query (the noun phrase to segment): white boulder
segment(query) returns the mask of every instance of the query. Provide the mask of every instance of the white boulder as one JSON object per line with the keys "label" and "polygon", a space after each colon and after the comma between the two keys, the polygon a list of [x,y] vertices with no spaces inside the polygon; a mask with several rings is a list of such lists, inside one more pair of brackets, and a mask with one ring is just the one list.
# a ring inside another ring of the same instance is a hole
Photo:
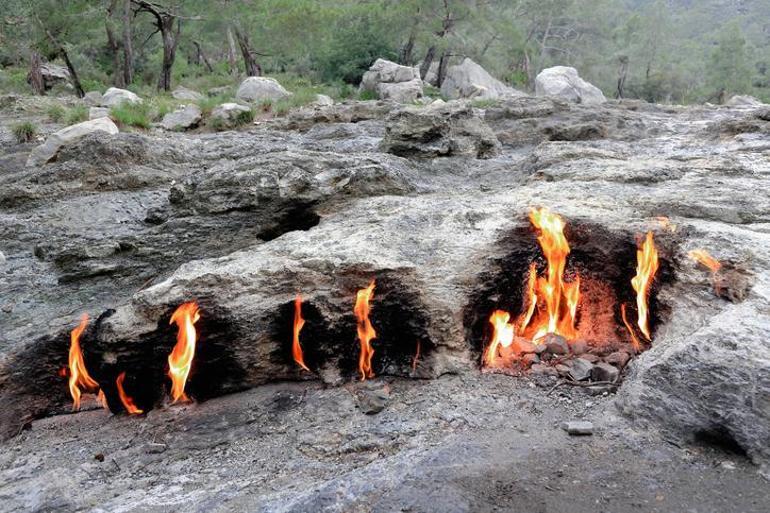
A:
{"label": "white boulder", "polygon": [[441,92],[444,97],[451,99],[465,98],[484,99],[491,99],[506,96],[523,96],[523,93],[506,85],[492,76],[482,67],[466,57],[460,64],[449,67],[441,87]]}
{"label": "white boulder", "polygon": [[93,107],[100,106],[103,101],[103,97],[100,91],[90,91],[85,93],[83,100],[86,104]]}
{"label": "white boulder", "polygon": [[253,103],[257,103],[265,101],[277,101],[292,95],[276,80],[269,77],[247,77],[240,85],[236,93],[236,99],[247,102]]}
{"label": "white boulder", "polygon": [[321,106],[330,106],[334,104],[334,100],[330,97],[326,95],[321,94],[317,94],[314,101],[312,102],[314,105]]}
{"label": "white boulder", "polygon": [[113,87],[110,87],[103,95],[101,105],[104,107],[112,107],[117,106],[125,102],[131,103],[133,104],[142,103],[142,99],[139,96],[132,92],[127,90]]}
{"label": "white boulder", "polygon": [[725,103],[727,106],[738,107],[752,107],[759,106],[763,104],[761,101],[754,97],[749,95],[734,95]]}
{"label": "white boulder", "polygon": [[56,132],[48,137],[44,143],[33,149],[26,163],[28,167],[43,165],[52,160],[56,155],[61,147],[84,136],[92,133],[101,132],[113,135],[119,133],[119,129],[109,117],[102,117],[97,119],[82,122],[65,128]]}
{"label": "white boulder", "polygon": [[173,98],[184,101],[193,101],[193,102],[202,100],[204,98],[203,94],[193,90],[187,88],[183,86],[177,86],[171,94]]}
{"label": "white boulder", "polygon": [[592,104],[597,104],[606,102],[606,98],[600,89],[579,77],[577,70],[575,68],[563,66],[557,66],[545,69],[538,74],[535,81],[535,90],[537,96],[552,96],[561,98],[575,103]]}
{"label": "white boulder", "polygon": [[209,120],[214,124],[223,127],[233,127],[239,125],[239,119],[251,112],[251,108],[237,103],[224,103],[213,109]]}
{"label": "white boulder", "polygon": [[165,115],[160,123],[161,127],[167,130],[174,130],[174,131],[191,129],[199,125],[202,119],[202,110],[196,105],[187,105]]}
{"label": "white boulder", "polygon": [[401,103],[412,103],[423,96],[423,83],[419,75],[419,69],[402,65],[383,59],[377,59],[375,62],[363,76],[359,91],[370,91],[375,93],[379,99],[391,100]]}
{"label": "white boulder", "polygon": [[109,116],[109,109],[102,107],[89,107],[89,120],[92,120],[100,118]]}

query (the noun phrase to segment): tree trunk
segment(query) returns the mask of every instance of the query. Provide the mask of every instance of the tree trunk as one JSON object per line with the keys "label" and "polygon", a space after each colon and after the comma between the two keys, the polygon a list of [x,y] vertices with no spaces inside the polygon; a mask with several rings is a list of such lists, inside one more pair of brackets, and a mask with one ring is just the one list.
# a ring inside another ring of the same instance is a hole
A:
{"label": "tree trunk", "polygon": [[45,95],[45,86],[41,70],[42,62],[40,54],[36,51],[33,51],[31,57],[30,66],[30,70],[28,74],[28,81],[36,95]]}
{"label": "tree trunk", "polygon": [[213,73],[213,69],[210,63],[202,49],[201,44],[197,41],[193,41],[193,45],[195,46],[196,52],[196,64],[200,65],[200,62],[203,62],[207,69],[209,73]]}
{"label": "tree trunk", "polygon": [[76,92],[79,98],[83,98],[85,95],[84,91],[80,82],[76,71],[65,48],[60,44],[60,53],[62,56],[69,71],[71,80]]}
{"label": "tree trunk", "polygon": [[130,6],[131,4],[131,0],[124,0],[123,18],[123,46],[123,81],[126,86],[133,82],[133,64],[134,60],[133,56],[132,33],[132,27],[131,23],[132,15]]}
{"label": "tree trunk", "polygon": [[624,92],[625,84],[627,76],[628,68],[628,57],[624,56],[620,56],[620,66],[617,84],[616,98],[621,100],[624,96]]}
{"label": "tree trunk", "polygon": [[250,46],[248,35],[242,31],[236,26],[234,29],[236,39],[240,47],[245,66],[247,76],[261,76],[261,68],[254,58],[253,51]]}
{"label": "tree trunk", "polygon": [[435,46],[432,46],[427,49],[426,55],[420,67],[420,77],[424,80],[431,66],[434,59],[436,50]]}
{"label": "tree trunk", "polygon": [[[168,15],[163,15],[160,21],[160,28],[163,44],[163,59],[161,72],[158,83],[158,89],[168,91],[171,89],[171,72],[175,58],[176,49],[181,28],[181,24],[179,20],[172,16]],[[174,31],[174,24],[176,21],[176,31]]]}
{"label": "tree trunk", "polygon": [[117,0],[112,0],[106,9],[105,25],[107,40],[107,45],[113,64],[113,84],[117,87],[125,87],[124,76],[121,70],[120,59],[120,45],[113,29],[113,13],[116,7]]}
{"label": "tree trunk", "polygon": [[412,31],[410,34],[408,39],[401,49],[400,63],[409,67],[412,63],[413,57],[413,52],[416,38],[415,31]]}
{"label": "tree trunk", "polygon": [[238,70],[237,65],[237,55],[236,47],[231,28],[228,27],[227,31],[228,49],[228,56],[229,74],[236,74]]}
{"label": "tree trunk", "polygon": [[449,60],[449,56],[448,51],[444,51],[439,59],[439,63],[437,75],[437,81],[436,86],[440,88],[445,78]]}

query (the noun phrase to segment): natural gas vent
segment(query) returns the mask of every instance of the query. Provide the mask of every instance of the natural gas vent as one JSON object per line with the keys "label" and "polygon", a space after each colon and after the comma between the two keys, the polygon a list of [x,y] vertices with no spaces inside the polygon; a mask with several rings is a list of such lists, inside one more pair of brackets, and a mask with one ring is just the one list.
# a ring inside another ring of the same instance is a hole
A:
{"label": "natural gas vent", "polygon": [[657,325],[662,319],[662,311],[657,301],[657,287],[672,275],[659,243],[671,244],[671,233],[663,230],[658,238],[652,230],[644,234],[610,230],[594,224],[570,222],[543,207],[530,211],[529,224],[516,229],[500,242],[508,251],[506,256],[496,261],[482,276],[482,283],[466,311],[465,324],[468,336],[484,369],[515,373],[531,369],[535,373],[560,374],[576,381],[588,380],[618,382],[619,373],[632,356],[650,346]]}

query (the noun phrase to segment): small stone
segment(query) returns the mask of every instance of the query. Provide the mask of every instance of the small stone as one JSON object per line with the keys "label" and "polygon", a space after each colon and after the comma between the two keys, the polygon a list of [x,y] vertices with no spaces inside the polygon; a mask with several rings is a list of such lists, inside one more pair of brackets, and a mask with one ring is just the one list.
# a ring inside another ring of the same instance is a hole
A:
{"label": "small stone", "polygon": [[589,395],[594,396],[606,395],[612,392],[613,390],[612,385],[596,385],[594,386],[589,386],[584,389]]}
{"label": "small stone", "polygon": [[560,376],[566,376],[570,375],[571,371],[571,367],[561,364],[555,364],[554,368]]}
{"label": "small stone", "polygon": [[547,350],[546,346],[541,340],[541,343],[537,344],[533,344],[534,346],[534,353],[539,354],[537,355],[541,354]]}
{"label": "small stone", "polygon": [[528,366],[539,363],[540,359],[538,355],[533,353],[524,354],[521,360],[523,365]]}
{"label": "small stone", "polygon": [[586,353],[588,349],[588,343],[582,340],[577,340],[572,342],[570,346],[572,353],[576,355],[580,355]]}
{"label": "small stone", "polygon": [[579,354],[578,358],[589,362],[590,363],[595,363],[599,361],[600,360],[599,356],[596,355],[591,353],[585,353],[580,355]]}
{"label": "small stone", "polygon": [[570,435],[574,436],[579,435],[593,435],[593,424],[588,421],[568,421],[563,423],[562,423],[561,427]]}
{"label": "small stone", "polygon": [[593,368],[591,372],[591,377],[592,381],[600,381],[615,382],[619,375],[619,370],[614,366],[608,363],[604,362],[598,362]]}
{"label": "small stone", "polygon": [[516,353],[520,354],[535,353],[536,351],[536,346],[532,342],[525,338],[521,337],[515,337],[513,342],[511,346]]}
{"label": "small stone", "polygon": [[570,368],[569,375],[573,380],[578,381],[583,381],[588,379],[592,374],[593,364],[584,359],[576,358]]}
{"label": "small stone", "polygon": [[151,442],[146,445],[145,452],[149,454],[159,454],[164,452],[167,448],[166,444],[160,443]]}
{"label": "small stone", "polygon": [[103,453],[98,453],[94,455],[94,459],[97,461],[102,462],[105,460],[105,457]]}
{"label": "small stone", "polygon": [[617,351],[607,355],[604,359],[604,361],[610,364],[620,368],[624,367],[629,360],[630,359],[630,355],[624,351]]}
{"label": "small stone", "polygon": [[383,387],[379,387],[375,389],[371,388],[360,388],[355,391],[355,398],[359,409],[365,414],[369,415],[381,412],[385,407],[389,400],[389,391]]}
{"label": "small stone", "polygon": [[559,335],[552,334],[548,334],[545,338],[544,343],[546,347],[547,352],[554,354],[569,354],[569,346],[565,338]]}
{"label": "small stone", "polygon": [[541,363],[536,363],[538,364],[533,364],[530,370],[533,374],[542,375],[559,375],[555,368],[549,366]]}

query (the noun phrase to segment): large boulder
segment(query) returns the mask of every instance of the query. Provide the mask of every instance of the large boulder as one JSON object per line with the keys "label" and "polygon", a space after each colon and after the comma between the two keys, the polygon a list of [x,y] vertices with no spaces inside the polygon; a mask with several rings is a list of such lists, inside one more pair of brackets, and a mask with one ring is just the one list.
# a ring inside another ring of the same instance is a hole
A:
{"label": "large boulder", "polygon": [[83,100],[85,104],[91,107],[98,107],[102,105],[103,101],[103,97],[101,92],[95,90],[93,91],[89,91],[84,94]]}
{"label": "large boulder", "polygon": [[469,58],[465,58],[461,64],[450,66],[441,87],[442,95],[449,99],[465,98],[488,99],[497,98],[503,96],[521,96],[525,94],[506,85],[492,76],[483,68]]}
{"label": "large boulder", "polygon": [[725,103],[727,106],[738,107],[750,107],[761,106],[763,103],[755,97],[748,95],[734,95]]}
{"label": "large boulder", "polygon": [[[43,81],[44,90],[48,90],[57,85],[69,85],[70,81],[70,75],[69,71],[66,67],[49,63],[41,64],[40,70]],[[28,83],[31,83],[31,75],[28,74],[27,79]]]}
{"label": "large boulder", "polygon": [[276,80],[269,77],[247,77],[240,85],[236,93],[236,99],[247,102],[254,103],[258,103],[266,101],[277,101],[292,95]]}
{"label": "large boulder", "polygon": [[400,103],[409,103],[415,101],[423,96],[423,84],[417,68],[405,66],[383,59],[377,59],[363,77],[359,88],[360,92],[370,91],[376,94],[379,99],[390,100]]}
{"label": "large boulder", "polygon": [[100,118],[79,123],[65,128],[49,136],[43,144],[33,149],[26,163],[28,167],[43,165],[55,158],[60,149],[66,144],[77,140],[86,135],[98,132],[102,132],[113,135],[118,133],[119,129],[109,117],[100,117]]}
{"label": "large boulder", "polygon": [[501,146],[494,133],[470,106],[454,102],[442,103],[424,107],[408,106],[394,113],[387,119],[386,132],[381,144],[381,149],[387,152],[406,157],[424,157],[431,158],[444,156],[465,155],[481,158],[489,158],[499,154]]}
{"label": "large boulder", "polygon": [[202,110],[196,105],[187,105],[165,115],[160,123],[160,126],[167,130],[175,130],[173,131],[185,130],[197,127],[202,119]]}
{"label": "large boulder", "polygon": [[203,99],[204,95],[196,91],[192,90],[180,85],[171,93],[173,98],[184,101],[199,101]]}
{"label": "large boulder", "polygon": [[112,87],[103,94],[101,105],[105,107],[115,107],[125,102],[126,103],[137,104],[142,102],[141,98],[133,92],[123,89]]}
{"label": "large boulder", "polygon": [[108,117],[110,112],[108,108],[102,107],[89,107],[89,120],[92,120],[104,117]]}
{"label": "large boulder", "polygon": [[606,102],[606,98],[600,89],[581,78],[575,68],[563,66],[557,66],[545,69],[538,74],[535,81],[536,96],[553,96],[562,98],[575,103],[592,104],[597,104]]}

